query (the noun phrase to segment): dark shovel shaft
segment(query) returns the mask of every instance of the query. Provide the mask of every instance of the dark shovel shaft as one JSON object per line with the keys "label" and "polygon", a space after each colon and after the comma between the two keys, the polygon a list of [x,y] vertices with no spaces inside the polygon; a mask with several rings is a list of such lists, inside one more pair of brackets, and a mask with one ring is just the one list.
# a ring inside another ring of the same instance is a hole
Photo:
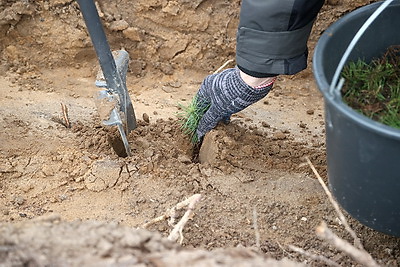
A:
{"label": "dark shovel shaft", "polygon": [[99,16],[93,0],[77,0],[78,3],[91,39],[97,55],[108,89],[116,93],[121,97],[120,101],[121,111],[124,113],[126,126],[126,133],[127,133],[136,128],[136,120],[132,104],[126,88],[125,82],[121,79],[121,75],[118,71],[108,42]]}

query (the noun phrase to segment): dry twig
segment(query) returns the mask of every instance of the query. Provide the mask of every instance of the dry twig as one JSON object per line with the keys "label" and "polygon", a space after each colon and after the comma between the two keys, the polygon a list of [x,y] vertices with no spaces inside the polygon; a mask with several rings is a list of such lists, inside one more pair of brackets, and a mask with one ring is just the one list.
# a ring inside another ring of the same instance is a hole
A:
{"label": "dry twig", "polygon": [[322,222],[320,226],[317,227],[317,235],[321,238],[325,240],[329,243],[334,246],[338,249],[346,253],[363,266],[372,267],[377,267],[379,266],[369,253],[362,249],[358,249],[346,241],[340,238],[331,231],[327,226],[325,222]]}
{"label": "dry twig", "polygon": [[365,251],[360,240],[352,229],[349,225],[345,217],[341,211],[338,204],[333,197],[330,191],[325,184],[317,171],[314,166],[311,162],[308,157],[305,158],[313,171],[328,197],[331,203],[339,216],[339,218],[347,231],[354,239],[354,246],[339,237],[332,232],[327,226],[325,222],[322,222],[320,226],[316,230],[318,236],[337,248],[338,249],[346,253],[350,256],[356,261],[364,266],[371,267],[375,267],[379,266],[377,263],[367,251]]}
{"label": "dry twig", "polygon": [[354,240],[354,245],[356,248],[364,250],[363,246],[360,240],[357,236],[357,235],[352,229],[349,225],[344,215],[341,211],[338,204],[333,197],[330,191],[313,165],[308,157],[306,157],[306,159],[309,165],[313,171],[324,190],[334,208],[338,215],[340,220],[349,234],[351,235]]}
{"label": "dry twig", "polygon": [[312,259],[315,260],[323,262],[329,266],[340,267],[340,265],[334,261],[331,260],[321,255],[317,255],[306,251],[301,248],[295,246],[289,245],[288,244],[289,249],[300,254]]}
{"label": "dry twig", "polygon": [[68,113],[68,109],[66,105],[62,103],[61,104],[62,114],[63,118],[64,122],[63,120],[63,125],[68,128],[71,128],[71,126]]}
{"label": "dry twig", "polygon": [[220,67],[215,71],[212,73],[214,74],[218,73],[230,63],[234,61],[233,59],[230,59],[228,60]]}

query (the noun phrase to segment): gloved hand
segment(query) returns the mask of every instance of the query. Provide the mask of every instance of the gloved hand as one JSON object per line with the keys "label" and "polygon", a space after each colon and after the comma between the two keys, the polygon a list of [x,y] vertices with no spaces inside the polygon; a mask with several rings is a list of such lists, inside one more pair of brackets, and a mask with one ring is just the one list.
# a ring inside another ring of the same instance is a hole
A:
{"label": "gloved hand", "polygon": [[266,96],[272,87],[273,81],[266,85],[259,88],[254,88],[244,82],[240,75],[240,70],[237,68],[231,68],[220,73],[207,76],[204,80],[197,94],[197,101],[198,105],[209,105],[209,109],[205,113],[199,122],[196,132],[198,140],[201,140],[206,133],[212,129],[221,121],[229,122],[230,116],[242,110]]}

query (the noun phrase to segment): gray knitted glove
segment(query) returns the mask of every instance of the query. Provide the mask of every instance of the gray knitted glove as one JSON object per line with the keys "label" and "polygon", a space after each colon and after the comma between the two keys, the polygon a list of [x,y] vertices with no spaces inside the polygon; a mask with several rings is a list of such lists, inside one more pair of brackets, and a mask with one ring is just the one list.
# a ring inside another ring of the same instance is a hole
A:
{"label": "gray knitted glove", "polygon": [[219,121],[229,122],[230,116],[242,110],[266,96],[272,87],[272,83],[265,87],[255,89],[244,82],[240,76],[239,69],[237,68],[231,68],[220,73],[207,76],[204,80],[197,94],[198,105],[210,106],[199,122],[196,132],[198,140],[201,140],[203,136],[217,125]]}

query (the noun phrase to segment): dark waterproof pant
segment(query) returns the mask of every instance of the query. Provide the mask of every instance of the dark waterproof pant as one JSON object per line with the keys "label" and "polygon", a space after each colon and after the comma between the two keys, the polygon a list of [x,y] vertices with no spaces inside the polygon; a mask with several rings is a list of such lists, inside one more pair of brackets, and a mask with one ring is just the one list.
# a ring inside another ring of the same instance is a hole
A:
{"label": "dark waterproof pant", "polygon": [[274,76],[278,74],[294,74],[306,68],[308,55],[307,42],[314,22],[317,15],[324,3],[324,0],[243,0],[241,5],[240,20],[237,35],[236,62],[239,68],[244,72],[255,77],[265,77]]}

